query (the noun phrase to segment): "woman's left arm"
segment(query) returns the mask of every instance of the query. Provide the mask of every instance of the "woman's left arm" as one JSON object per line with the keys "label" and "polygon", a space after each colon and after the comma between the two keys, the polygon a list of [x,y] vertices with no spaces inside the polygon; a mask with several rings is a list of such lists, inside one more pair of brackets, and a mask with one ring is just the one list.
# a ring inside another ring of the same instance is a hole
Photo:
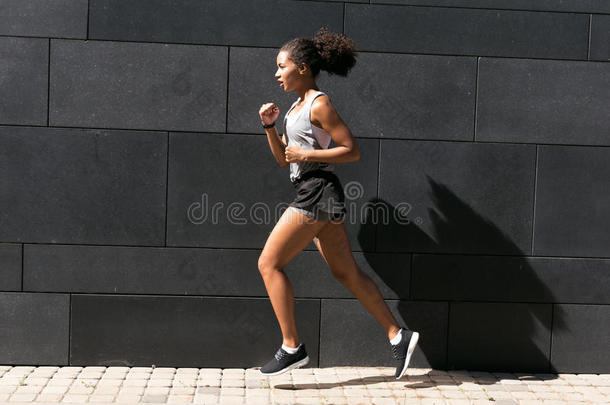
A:
{"label": "woman's left arm", "polygon": [[307,161],[334,163],[341,163],[354,162],[360,160],[360,152],[356,141],[348,127],[343,121],[326,95],[323,95],[316,98],[312,104],[311,113],[311,122],[327,131],[337,146],[329,149],[301,149],[302,155],[302,160]]}

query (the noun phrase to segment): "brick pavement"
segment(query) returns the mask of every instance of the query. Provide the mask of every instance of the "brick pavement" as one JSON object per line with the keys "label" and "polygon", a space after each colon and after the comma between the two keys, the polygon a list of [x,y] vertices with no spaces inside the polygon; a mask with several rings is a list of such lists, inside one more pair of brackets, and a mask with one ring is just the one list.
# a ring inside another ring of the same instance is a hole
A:
{"label": "brick pavement", "polygon": [[128,404],[132,403],[217,404],[426,404],[434,405],[449,404],[455,405],[486,404],[502,405],[515,404],[525,405],[534,404],[610,404],[610,374],[531,374],[495,373],[459,370],[455,371],[443,371],[431,369],[409,368],[406,375],[398,381],[393,378],[394,367],[356,367],[302,368],[274,377],[263,376],[256,368],[246,369],[139,367],[114,367],[92,366],[83,367],[25,366],[0,366],[0,403],[56,404],[67,403]]}

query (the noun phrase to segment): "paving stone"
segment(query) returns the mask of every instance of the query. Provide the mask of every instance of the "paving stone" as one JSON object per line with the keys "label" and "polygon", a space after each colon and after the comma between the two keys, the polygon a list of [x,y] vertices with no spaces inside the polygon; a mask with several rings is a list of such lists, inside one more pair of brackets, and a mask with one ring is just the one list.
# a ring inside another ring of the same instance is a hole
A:
{"label": "paving stone", "polygon": [[128,379],[124,381],[123,386],[128,387],[143,387],[147,386],[148,380],[136,379]]}
{"label": "paving stone", "polygon": [[529,392],[522,392],[519,391],[515,392],[511,392],[511,396],[516,399],[520,400],[525,399],[532,400],[536,399],[536,397],[533,393]]}
{"label": "paving stone", "polygon": [[221,404],[241,404],[245,403],[245,401],[244,397],[238,396],[221,396],[219,400],[220,405]]}
{"label": "paving stone", "polygon": [[140,401],[142,397],[141,395],[129,394],[120,394],[115,398],[115,402],[122,403],[133,403],[140,402]]}
{"label": "paving stone", "polygon": [[96,386],[95,385],[96,390],[101,388],[108,389],[115,389],[123,385],[124,379],[113,379],[111,380],[107,379],[103,379],[98,382]]}
{"label": "paving stone", "polygon": [[102,402],[106,403],[113,402],[115,397],[115,395],[93,395],[89,397],[89,402]]}
{"label": "paving stone", "polygon": [[483,385],[483,389],[484,388],[488,391],[506,391],[508,390],[508,386],[507,385],[497,384],[491,384],[487,385]]}
{"label": "paving stone", "polygon": [[74,381],[73,379],[63,378],[53,378],[48,382],[47,386],[58,386],[67,387],[71,385]]}
{"label": "paving stone", "polygon": [[555,392],[538,392],[533,394],[539,399],[548,400],[553,399],[560,400],[561,398],[560,394]]}
{"label": "paving stone", "polygon": [[169,393],[171,395],[194,395],[196,391],[196,387],[174,387],[170,388]]}
{"label": "paving stone", "polygon": [[167,400],[167,395],[157,394],[146,394],[141,398],[141,402],[166,402]]}
{"label": "paving stone", "polygon": [[420,404],[425,405],[440,405],[449,404],[449,401],[443,400],[445,399],[429,398],[422,398],[420,402]]}
{"label": "paving stone", "polygon": [[168,395],[169,393],[169,387],[146,387],[144,391],[144,395]]}
{"label": "paving stone", "polygon": [[506,386],[506,390],[512,392],[522,391],[527,392],[529,391],[529,387],[527,385],[523,384],[516,385],[512,384],[507,384]]}
{"label": "paving stone", "polygon": [[[40,394],[36,397],[35,401],[38,402],[46,401],[47,402],[59,402],[63,398],[63,394],[54,394],[50,393],[48,394]],[[4,401],[1,397],[0,395],[0,401]],[[90,402],[92,402],[91,399]]]}
{"label": "paving stone", "polygon": [[443,396],[450,399],[463,399],[467,398],[466,394],[460,391],[442,391]]}
{"label": "paving stone", "polygon": [[231,379],[223,378],[221,382],[221,387],[230,387],[241,388],[245,387],[245,381],[242,379]]}
{"label": "paving stone", "polygon": [[85,403],[88,401],[89,395],[81,394],[73,394],[67,393],[69,394],[65,394],[62,400],[62,402],[68,402]]}
{"label": "paving stone", "polygon": [[501,399],[511,399],[513,398],[511,394],[509,392],[503,391],[492,391],[486,393],[488,398]]}
{"label": "paving stone", "polygon": [[193,395],[170,395],[167,400],[167,403],[192,403],[193,399]]}
{"label": "paving stone", "polygon": [[467,391],[466,394],[468,398],[473,399],[486,399],[490,396],[488,394],[481,390],[482,391]]}
{"label": "paving stone", "polygon": [[43,388],[44,387],[38,386],[22,385],[24,386],[18,386],[16,390],[15,389],[14,394],[19,394],[36,393],[40,393]]}
{"label": "paving stone", "polygon": [[150,377],[150,373],[138,372],[133,372],[135,373],[129,372],[131,373],[127,373],[127,375],[125,377],[126,380],[148,380]]}
{"label": "paving stone", "polygon": [[148,386],[151,387],[168,387],[172,385],[172,381],[171,379],[163,378],[159,378],[157,379],[153,378],[148,381]]}
{"label": "paving stone", "polygon": [[418,390],[419,395],[423,397],[432,398],[442,398],[443,396],[440,390]]}
{"label": "paving stone", "polygon": [[372,400],[373,404],[378,405],[395,405],[396,403],[394,398],[376,398]]}
{"label": "paving stone", "polygon": [[111,394],[114,395],[118,393],[121,389],[122,388],[117,385],[103,385],[99,386],[99,384],[95,389],[93,393],[95,395],[107,395]]}

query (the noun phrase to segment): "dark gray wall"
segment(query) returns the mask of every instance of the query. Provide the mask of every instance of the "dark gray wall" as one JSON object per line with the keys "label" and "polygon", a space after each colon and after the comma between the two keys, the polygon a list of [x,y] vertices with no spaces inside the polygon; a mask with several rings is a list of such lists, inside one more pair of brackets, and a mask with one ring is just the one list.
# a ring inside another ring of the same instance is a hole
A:
{"label": "dark gray wall", "polygon": [[[477,0],[311,1],[267,0],[221,1],[23,0],[0,1],[0,345],[1,364],[141,365],[211,367],[253,367],[267,361],[281,343],[281,335],[257,267],[257,258],[280,213],[253,220],[256,206],[284,209],[295,193],[287,174],[273,159],[257,113],[265,101],[279,104],[282,118],[296,94],[285,94],[274,79],[276,50],[289,38],[311,35],[324,24],[355,39],[359,61],[347,79],[322,73],[317,84],[327,93],[361,145],[362,161],[335,166],[348,195],[348,231],[357,263],[376,280],[395,315],[407,326],[423,334],[411,365],[447,369],[583,372],[610,372],[610,31],[610,4],[604,0]],[[335,280],[312,243],[285,268],[294,285],[299,332],[316,366],[394,364],[385,333],[346,288]],[[367,207],[390,208],[388,220],[374,214]]]}

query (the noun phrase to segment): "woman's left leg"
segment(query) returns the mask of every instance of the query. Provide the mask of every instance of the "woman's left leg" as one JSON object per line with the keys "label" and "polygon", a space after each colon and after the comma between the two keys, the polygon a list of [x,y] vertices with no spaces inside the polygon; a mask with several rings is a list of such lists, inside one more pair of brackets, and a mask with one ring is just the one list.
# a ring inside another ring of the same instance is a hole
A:
{"label": "woman's left leg", "polygon": [[313,240],[322,256],[329,266],[335,278],[348,288],[381,325],[391,340],[399,332],[400,328],[397,321],[389,309],[374,281],[357,266],[352,253],[348,237],[343,221],[331,221],[324,226]]}

